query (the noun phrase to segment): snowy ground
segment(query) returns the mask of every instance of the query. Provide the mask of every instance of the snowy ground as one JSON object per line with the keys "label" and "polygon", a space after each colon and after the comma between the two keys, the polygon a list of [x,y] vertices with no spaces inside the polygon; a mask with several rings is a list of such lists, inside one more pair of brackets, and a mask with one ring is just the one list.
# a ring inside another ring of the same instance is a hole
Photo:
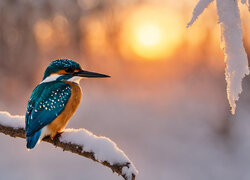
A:
{"label": "snowy ground", "polygon": [[[117,93],[112,95],[105,96],[105,92],[94,91],[83,85],[85,96],[76,114],[68,126],[74,128],[84,127],[97,135],[101,135],[111,138],[128,156],[132,160],[139,171],[137,180],[164,180],[168,179],[175,180],[219,180],[223,179],[232,180],[238,179],[249,180],[250,176],[250,142],[250,122],[249,118],[250,112],[250,95],[247,91],[250,87],[250,78],[244,79],[243,91],[235,116],[230,115],[230,109],[226,98],[225,89],[226,88],[222,73],[218,80],[209,73],[191,75],[175,82],[163,84],[159,84],[160,88],[155,91],[144,88],[145,94],[155,95],[155,100],[146,97],[143,99],[135,97],[132,101],[123,97]],[[122,179],[114,174],[109,169],[82,157],[55,148],[50,144],[42,143],[29,153],[25,148],[25,140],[18,138],[14,139],[1,134],[0,139],[1,143],[0,164],[0,179],[38,180],[69,179],[104,179],[111,180]],[[127,93],[137,92],[136,87],[131,87]]]}

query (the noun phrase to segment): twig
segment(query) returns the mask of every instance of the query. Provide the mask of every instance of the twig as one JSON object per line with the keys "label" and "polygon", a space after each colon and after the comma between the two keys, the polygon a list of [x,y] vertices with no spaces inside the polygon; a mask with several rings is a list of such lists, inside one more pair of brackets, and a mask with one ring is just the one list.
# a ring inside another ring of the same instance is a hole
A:
{"label": "twig", "polygon": [[[109,167],[112,171],[117,173],[117,174],[122,176],[125,180],[130,180],[130,178],[126,177],[126,175],[122,173],[123,166],[124,167],[128,167],[129,169],[130,162],[127,162],[123,164],[115,164],[111,165],[110,163],[106,161],[102,162],[97,160],[95,157],[93,152],[89,152],[83,151],[83,147],[80,145],[69,143],[61,142],[58,135],[54,140],[52,140],[48,137],[46,137],[42,140],[44,141],[54,145],[63,149],[63,151],[69,151],[71,152],[85,157],[91,159],[96,162],[100,163],[105,166]],[[6,135],[8,135],[12,137],[16,137],[25,138],[25,133],[23,128],[15,129],[11,127],[7,127],[0,124],[0,132]],[[132,176],[131,180],[135,180],[135,174],[132,174]]]}

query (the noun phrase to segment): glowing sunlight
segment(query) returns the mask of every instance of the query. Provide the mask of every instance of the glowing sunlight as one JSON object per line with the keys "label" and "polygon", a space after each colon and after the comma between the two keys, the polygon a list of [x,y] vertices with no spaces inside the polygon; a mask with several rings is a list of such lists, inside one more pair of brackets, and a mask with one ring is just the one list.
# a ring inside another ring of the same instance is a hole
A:
{"label": "glowing sunlight", "polygon": [[[181,40],[181,21],[177,15],[170,11],[159,7],[153,8],[150,6],[143,6],[136,10],[131,13],[131,15],[125,23],[123,34],[123,40],[125,41],[125,45],[128,46],[126,49],[131,49],[132,53],[146,60],[156,60],[166,58],[172,55],[174,51],[179,44]],[[167,16],[163,15],[167,13]]]}
{"label": "glowing sunlight", "polygon": [[159,27],[156,25],[152,23],[146,22],[148,23],[142,24],[136,30],[136,37],[135,37],[138,42],[139,43],[144,46],[152,47],[156,45],[161,42],[160,41],[162,36],[161,27]]}

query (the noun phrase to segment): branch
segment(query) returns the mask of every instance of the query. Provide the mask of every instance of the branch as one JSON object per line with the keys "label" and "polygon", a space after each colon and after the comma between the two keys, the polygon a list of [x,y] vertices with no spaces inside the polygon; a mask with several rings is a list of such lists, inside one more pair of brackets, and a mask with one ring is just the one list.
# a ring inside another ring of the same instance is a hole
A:
{"label": "branch", "polygon": [[[231,109],[232,114],[235,114],[236,106],[236,102],[239,98],[239,96],[242,91],[242,81],[245,76],[249,74],[247,54],[244,47],[242,39],[242,27],[241,22],[240,13],[237,0],[216,0],[217,13],[219,18],[219,23],[221,28],[221,32],[222,48],[224,50],[226,66],[225,72],[225,76],[227,84],[227,95],[228,99]],[[193,13],[193,17],[187,25],[187,27],[193,24],[198,17],[208,6],[213,0],[200,0],[194,9]],[[250,0],[246,1],[247,0],[241,0],[242,4],[247,5],[250,12]]]}
{"label": "branch", "polygon": [[222,49],[224,50],[226,66],[225,72],[225,76],[227,83],[227,95],[231,109],[232,114],[235,114],[236,106],[236,102],[239,98],[239,96],[242,91],[242,81],[245,76],[249,74],[248,61],[247,54],[244,47],[242,39],[243,34],[239,8],[238,5],[238,1],[232,0],[217,0],[216,3],[217,9],[217,13],[219,17],[219,21],[221,29],[222,43]]}
{"label": "branch", "polygon": [[[116,145],[116,144],[109,139],[105,137],[98,137],[94,135],[90,132],[84,129],[66,129],[61,135],[52,140],[48,137],[46,137],[42,140],[52,144],[63,149],[63,151],[69,151],[78,155],[83,156],[110,168],[111,170],[124,178],[124,180],[135,180],[137,172],[133,164],[122,151]],[[25,132],[23,127],[20,127],[22,123],[20,122],[21,118],[17,116],[12,116],[5,112],[0,112],[0,132],[4,134],[12,137],[16,137],[25,138]],[[97,146],[103,146],[95,150],[92,146]],[[18,119],[18,125],[13,126]],[[9,118],[2,120],[8,116],[11,118]],[[8,119],[12,120],[9,122],[8,121]]]}
{"label": "branch", "polygon": [[192,18],[188,23],[186,27],[187,27],[187,28],[193,24],[196,20],[204,11],[209,5],[212,1],[213,3],[213,0],[199,0],[199,1],[193,11],[193,15]]}

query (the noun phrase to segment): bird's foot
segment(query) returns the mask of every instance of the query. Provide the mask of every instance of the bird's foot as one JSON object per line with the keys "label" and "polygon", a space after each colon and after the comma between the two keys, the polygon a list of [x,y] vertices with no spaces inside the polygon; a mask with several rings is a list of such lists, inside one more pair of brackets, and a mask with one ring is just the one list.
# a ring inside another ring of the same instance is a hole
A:
{"label": "bird's foot", "polygon": [[57,132],[57,135],[56,133],[55,138],[59,138],[63,132]]}
{"label": "bird's foot", "polygon": [[52,140],[54,145],[56,145],[56,144],[59,140],[59,138],[63,132],[58,132],[55,136],[51,136],[51,140]]}

